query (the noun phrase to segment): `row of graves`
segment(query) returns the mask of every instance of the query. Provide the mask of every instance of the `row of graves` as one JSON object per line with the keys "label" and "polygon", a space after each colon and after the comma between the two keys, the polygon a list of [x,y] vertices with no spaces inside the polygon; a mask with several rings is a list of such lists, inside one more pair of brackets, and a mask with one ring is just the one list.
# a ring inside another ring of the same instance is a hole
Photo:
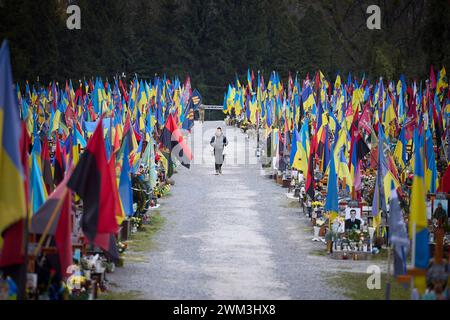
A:
{"label": "row of graves", "polygon": [[[55,240],[57,236],[55,220],[60,208],[55,207],[47,224],[42,228],[38,220],[31,220],[28,230],[28,249],[25,294],[24,300],[89,300],[102,299],[102,295],[108,291],[108,274],[113,273],[117,267],[123,267],[126,263],[124,254],[130,244],[132,248],[134,234],[141,232],[146,225],[152,224],[152,220],[159,214],[160,200],[169,194],[174,181],[167,176],[167,161],[163,158],[166,154],[158,153],[156,159],[156,165],[157,179],[155,188],[150,188],[150,168],[142,165],[137,173],[131,174],[133,207],[133,215],[125,218],[119,227],[118,234],[106,239],[101,239],[110,249],[106,251],[104,245],[100,246],[90,243],[86,238],[82,230],[83,201],[77,196],[73,196],[70,203],[72,209],[70,218],[72,250],[72,263],[66,272],[66,277],[60,277],[65,273],[61,269],[60,259],[58,255],[58,245]],[[0,300],[13,300],[18,298],[22,274],[22,268],[3,268],[0,280]],[[51,156],[54,156],[55,147],[50,140]],[[176,163],[171,162],[173,171],[176,167]],[[17,228],[24,228],[20,224]]]}
{"label": "row of graves", "polygon": [[[361,169],[362,188],[357,192],[345,185],[345,178],[339,182],[338,200],[339,206],[339,211],[336,216],[325,209],[327,194],[328,174],[319,170],[320,164],[315,162],[314,171],[314,195],[312,199],[306,191],[307,179],[302,172],[289,166],[289,152],[277,156],[275,152],[270,150],[271,143],[269,134],[266,143],[262,166],[269,178],[285,190],[286,197],[298,208],[299,214],[304,215],[312,229],[311,241],[323,243],[323,249],[327,254],[328,258],[351,261],[362,260],[372,260],[377,254],[388,263],[393,263],[393,253],[390,235],[390,225],[389,221],[390,207],[388,202],[379,216],[374,215],[372,204],[376,195],[376,182],[377,170],[371,167],[369,158]],[[448,213],[450,193],[446,192],[427,193],[426,206],[428,226],[429,264],[427,269],[423,270],[411,267],[413,259],[411,249],[406,256],[408,267],[406,274],[395,277],[399,283],[410,284],[414,276],[425,275],[431,299],[435,298],[434,291],[430,289],[437,287],[443,288],[448,287],[448,266],[450,247],[450,226]],[[408,227],[409,212],[413,173],[408,171],[405,174],[405,181],[398,193],[399,203],[405,226]],[[439,163],[439,182],[445,186],[450,184],[448,180],[447,167],[446,163]],[[419,298],[417,291],[411,297]],[[426,293],[421,299],[426,299]]]}
{"label": "row of graves", "polygon": [[108,274],[124,264],[124,252],[136,232],[158,220],[159,199],[169,193],[176,165],[172,159],[171,150],[179,143],[183,149],[185,157],[173,153],[182,165],[188,168],[193,155],[183,140],[194,125],[194,112],[201,105],[201,97],[197,90],[192,89],[189,75],[182,84],[178,77],[170,78],[156,75],[151,79],[139,79],[136,75],[127,78],[125,74],[104,80],[99,77],[84,78],[73,82],[69,78],[64,82],[53,81],[46,83],[13,83],[8,44],[5,40],[0,51],[1,73],[0,98],[3,102],[2,109],[5,122],[0,124],[0,134],[8,143],[9,157],[15,161],[11,166],[0,165],[2,189],[0,220],[0,299],[51,299],[95,299],[108,288]]}

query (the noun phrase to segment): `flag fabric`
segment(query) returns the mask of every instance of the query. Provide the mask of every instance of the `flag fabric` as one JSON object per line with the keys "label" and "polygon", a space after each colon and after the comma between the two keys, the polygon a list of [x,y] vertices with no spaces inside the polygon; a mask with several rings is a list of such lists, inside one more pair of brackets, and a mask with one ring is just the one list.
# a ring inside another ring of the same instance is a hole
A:
{"label": "flag fabric", "polygon": [[338,215],[339,210],[338,193],[337,176],[334,157],[331,157],[330,164],[327,186],[327,195],[324,210],[330,213],[330,220],[333,221]]}
{"label": "flag fabric", "polygon": [[162,143],[170,152],[171,156],[175,156],[181,163],[181,164],[187,168],[190,168],[190,161],[192,160],[192,156],[191,152],[189,148],[184,141],[183,137],[178,127],[172,114],[171,113],[168,117],[160,138]]}
{"label": "flag fabric", "polygon": [[406,274],[406,257],[408,253],[410,247],[410,243],[407,232],[406,227],[403,216],[403,212],[400,207],[400,205],[395,187],[393,182],[391,186],[391,191],[389,207],[390,208],[389,213],[388,221],[389,229],[389,242],[393,245],[394,251],[394,276],[402,275]]}
{"label": "flag fabric", "polygon": [[293,166],[295,158],[295,156],[297,152],[297,145],[300,140],[300,138],[295,125],[292,133],[292,137],[290,157],[290,163],[291,167]]}
{"label": "flag fabric", "polygon": [[118,188],[118,181],[116,175],[115,166],[116,162],[115,159],[115,155],[116,154],[112,153],[108,165],[110,170],[110,174],[112,190],[113,202],[114,200],[115,207],[114,211],[116,216],[117,224],[120,226],[125,218],[125,215],[120,202],[120,198]]}
{"label": "flag fabric", "polygon": [[191,130],[194,125],[194,106],[193,101],[190,101],[187,108],[186,109],[186,114],[183,122],[182,123],[182,128],[186,130]]}
{"label": "flag fabric", "polygon": [[[428,226],[426,214],[426,209],[425,198],[426,196],[424,184],[424,164],[421,152],[422,146],[421,140],[417,128],[414,135],[414,142],[415,148],[414,155],[415,159],[414,170],[414,174],[412,186],[410,207],[409,230],[409,235],[410,239],[413,239],[415,254],[414,268],[426,269],[429,263],[429,243]],[[426,286],[425,276],[415,276],[414,278],[416,287],[421,294],[425,292]]]}
{"label": "flag fabric", "polygon": [[305,111],[309,111],[314,104],[315,104],[313,92],[312,88],[311,88],[308,84],[304,90],[303,89],[302,96],[303,106]]}
{"label": "flag fabric", "polygon": [[[120,257],[116,242],[116,238],[114,234],[115,233],[97,233],[92,243],[101,248],[105,251],[105,255],[107,255],[113,262],[117,263]],[[86,243],[90,243],[89,242],[86,238]]]}
{"label": "flag fabric", "polygon": [[448,81],[447,79],[445,67],[442,67],[442,68],[439,74],[439,79],[436,86],[436,92],[438,95],[442,95],[445,89],[448,88]]}
{"label": "flag fabric", "polygon": [[436,159],[433,142],[433,138],[430,128],[426,132],[426,162],[427,164],[425,170],[425,191],[432,193],[436,193],[438,185],[437,172]]}
{"label": "flag fabric", "polygon": [[[17,98],[14,90],[8,42],[4,41],[0,49],[0,177],[0,236],[3,231],[14,223],[19,221],[26,216],[26,209],[24,183],[24,176],[20,154],[20,140],[21,128]],[[1,235],[0,237],[0,247],[1,245]]]}
{"label": "flag fabric", "polygon": [[[123,154],[122,164],[120,176],[119,187],[119,192],[120,200],[124,214],[129,217],[133,215],[134,211],[133,210],[133,198],[131,181],[130,176],[130,168],[128,158],[128,146],[126,141],[125,143],[125,151]],[[147,148],[149,147],[147,144]]]}
{"label": "flag fabric", "polygon": [[405,134],[405,130],[404,126],[401,130],[399,138],[397,141],[394,151],[393,156],[399,165],[400,163],[401,168],[405,168],[406,164],[406,143]]}
{"label": "flag fabric", "polygon": [[197,110],[200,106],[202,103],[202,98],[198,90],[196,89],[194,89],[192,95],[192,101],[194,108],[194,110]]}
{"label": "flag fabric", "polygon": [[36,213],[38,209],[42,206],[46,199],[46,194],[44,184],[42,178],[42,174],[39,165],[37,161],[36,154],[32,151],[32,160],[31,177],[30,190],[32,209],[32,213]]}
{"label": "flag fabric", "polygon": [[440,187],[440,190],[441,192],[450,193],[450,166],[448,166],[444,174],[442,179],[442,183]]}
{"label": "flag fabric", "polygon": [[81,223],[83,232],[89,241],[93,242],[99,233],[109,234],[118,232],[118,227],[116,219],[116,196],[114,192],[113,180],[111,176],[111,171],[106,157],[105,144],[103,136],[103,131],[102,122],[100,121],[84,152],[81,156],[78,164],[75,168],[73,173],[68,183],[69,188],[76,192],[83,200],[83,213]]}
{"label": "flag fabric", "polygon": [[305,187],[306,192],[310,197],[313,201],[315,198],[315,184],[314,173],[315,165],[314,167],[315,154],[314,149],[315,151],[316,141],[316,136],[313,137],[312,143],[310,147],[310,153],[308,159],[308,166],[306,182]]}
{"label": "flag fabric", "polygon": [[53,179],[56,187],[64,178],[65,168],[63,158],[60,142],[58,135],[57,133],[56,136],[55,140],[56,148],[55,146],[54,167],[54,177]]}
{"label": "flag fabric", "polygon": [[0,253],[0,268],[16,265],[22,264],[24,261],[24,254],[25,250],[24,241],[24,228],[25,218],[23,218],[11,224],[4,230],[2,235],[3,239],[3,244]]}
{"label": "flag fabric", "polygon": [[292,166],[303,172],[305,176],[307,175],[308,167],[309,145],[308,125],[308,121],[306,119],[301,127],[300,134],[300,141],[297,140],[297,150],[295,155],[293,164]]}
{"label": "flag fabric", "polygon": [[[71,193],[67,186],[67,183],[70,178],[70,173],[68,173],[62,182],[58,186],[36,213],[31,220],[30,227],[30,233],[40,235],[47,235],[54,236],[61,267],[61,274],[65,277],[69,275],[68,268],[72,263],[72,228],[71,224],[72,206],[72,200]],[[70,168],[68,172],[72,171]]]}
{"label": "flag fabric", "polygon": [[47,137],[43,137],[43,143],[41,156],[42,168],[42,173],[43,179],[47,192],[47,194],[50,194],[53,190],[53,180],[50,155]]}

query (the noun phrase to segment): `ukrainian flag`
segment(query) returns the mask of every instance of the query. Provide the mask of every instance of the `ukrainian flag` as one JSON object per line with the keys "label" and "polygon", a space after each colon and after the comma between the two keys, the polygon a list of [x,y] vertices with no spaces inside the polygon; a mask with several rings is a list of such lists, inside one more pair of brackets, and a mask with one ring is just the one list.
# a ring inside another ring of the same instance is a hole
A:
{"label": "ukrainian flag", "polygon": [[404,126],[401,130],[400,135],[395,147],[393,155],[395,160],[400,164],[402,169],[404,169],[406,165],[406,144],[405,133],[405,129]]}
{"label": "ukrainian flag", "polygon": [[308,121],[306,118],[300,131],[300,140],[297,140],[297,148],[294,160],[292,166],[302,171],[304,176],[307,176],[308,166],[308,157],[310,149],[309,150],[310,143],[309,145],[308,125]]}
{"label": "ukrainian flag", "polygon": [[10,225],[26,216],[26,209],[24,183],[22,167],[20,157],[20,120],[18,110],[17,96],[14,91],[8,43],[4,41],[0,50],[0,177],[0,234]]}
{"label": "ukrainian flag", "polygon": [[[428,226],[426,214],[426,209],[425,198],[426,196],[424,184],[424,162],[421,154],[422,144],[420,140],[416,129],[414,133],[414,142],[415,146],[414,159],[415,157],[414,173],[411,196],[409,224],[409,233],[410,239],[414,239],[414,244],[413,249],[415,252],[414,268],[426,269],[429,263],[429,243]],[[422,295],[426,288],[426,280],[424,275],[414,277],[415,286]]]}
{"label": "ukrainian flag", "polygon": [[302,94],[302,98],[304,109],[305,111],[309,111],[311,109],[315,102],[313,94],[313,92],[310,86],[309,85],[303,90]]}
{"label": "ukrainian flag", "polygon": [[339,210],[338,193],[337,176],[334,157],[331,157],[327,187],[327,195],[324,210],[330,213],[330,222],[332,222],[338,215]]}

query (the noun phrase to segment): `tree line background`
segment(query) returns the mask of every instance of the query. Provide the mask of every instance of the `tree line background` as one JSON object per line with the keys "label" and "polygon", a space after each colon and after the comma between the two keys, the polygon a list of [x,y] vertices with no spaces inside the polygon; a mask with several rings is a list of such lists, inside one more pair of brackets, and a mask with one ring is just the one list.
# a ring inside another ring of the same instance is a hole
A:
{"label": "tree line background", "polygon": [[[183,78],[189,73],[193,84],[201,93],[206,104],[221,104],[227,84],[239,74],[241,81],[246,81],[247,68],[261,71],[267,77],[272,70],[278,71],[284,80],[289,72],[302,78],[309,72],[311,77],[318,68],[331,80],[339,71],[345,80],[349,71],[359,78],[365,73],[366,78],[397,78],[402,72],[409,78],[422,79],[428,75],[431,63],[435,69],[450,65],[450,2],[446,0],[228,0],[48,0],[42,1],[0,0],[0,39],[8,38],[11,47],[14,78],[21,83],[26,80],[35,83],[38,75],[41,83],[57,80],[89,78],[93,76],[112,77],[123,72],[129,77],[136,75],[149,79],[156,74],[178,75]],[[81,30],[66,29],[67,7],[70,3],[81,7]],[[367,6],[377,4],[381,9],[381,30],[370,30],[366,28]]]}

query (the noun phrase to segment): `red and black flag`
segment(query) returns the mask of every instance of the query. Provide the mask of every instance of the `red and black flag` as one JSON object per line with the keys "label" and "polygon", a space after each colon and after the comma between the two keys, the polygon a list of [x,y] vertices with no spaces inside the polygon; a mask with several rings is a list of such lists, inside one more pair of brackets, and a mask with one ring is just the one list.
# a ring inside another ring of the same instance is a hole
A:
{"label": "red and black flag", "polygon": [[37,234],[45,237],[48,236],[54,236],[61,268],[61,274],[65,277],[71,274],[67,272],[68,268],[72,263],[72,227],[71,223],[72,207],[72,199],[70,190],[67,187],[67,183],[70,178],[70,174],[68,174],[65,179],[61,182],[47,200],[32,218],[31,222],[30,233]]}
{"label": "red and black flag", "polygon": [[359,161],[363,159],[366,155],[370,153],[370,150],[363,138],[362,138],[360,134],[358,134],[357,139],[357,160]]}
{"label": "red and black flag", "polygon": [[55,142],[56,146],[54,160],[54,179],[53,179],[55,186],[59,185],[59,184],[62,180],[63,182],[65,169],[64,165],[62,153],[59,138],[57,132]]}
{"label": "red and black flag", "polygon": [[[98,233],[92,243],[93,243],[97,246],[103,249],[107,255],[112,261],[116,262],[120,259],[119,253],[116,242],[116,238],[114,234],[112,233]],[[86,243],[90,243],[89,242],[86,238]]]}
{"label": "red and black flag", "polygon": [[176,156],[184,167],[190,168],[190,161],[192,160],[192,156],[191,152],[189,148],[184,141],[183,137],[178,127],[172,114],[169,114],[165,125],[161,134],[161,142],[170,152],[171,156]]}
{"label": "red and black flag", "polygon": [[[79,161],[68,183],[68,187],[77,193],[83,201],[83,213],[81,221],[82,231],[90,242],[94,242],[98,234],[104,233],[107,234],[118,232],[118,227],[116,219],[116,203],[117,197],[114,193],[113,181],[107,159],[103,134],[102,120],[100,120],[95,131]],[[102,249],[108,250],[107,247]]]}

